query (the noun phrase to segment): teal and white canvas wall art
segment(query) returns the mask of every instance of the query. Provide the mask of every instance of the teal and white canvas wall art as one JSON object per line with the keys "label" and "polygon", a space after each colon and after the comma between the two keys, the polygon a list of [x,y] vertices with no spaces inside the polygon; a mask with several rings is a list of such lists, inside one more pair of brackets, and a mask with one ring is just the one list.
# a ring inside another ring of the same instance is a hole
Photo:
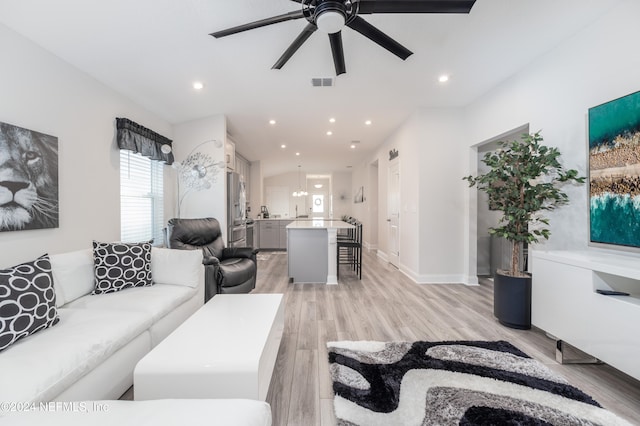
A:
{"label": "teal and white canvas wall art", "polygon": [[589,125],[590,237],[591,243],[598,243],[640,248],[640,91],[589,109],[588,121]]}

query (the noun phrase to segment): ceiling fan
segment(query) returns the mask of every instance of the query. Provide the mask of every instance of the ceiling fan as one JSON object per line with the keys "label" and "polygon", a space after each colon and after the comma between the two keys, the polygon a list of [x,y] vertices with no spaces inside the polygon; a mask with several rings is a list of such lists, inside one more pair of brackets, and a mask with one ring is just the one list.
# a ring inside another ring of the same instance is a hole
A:
{"label": "ceiling fan", "polygon": [[304,18],[308,21],[307,25],[273,66],[272,69],[281,69],[310,36],[318,29],[328,34],[337,76],[346,72],[341,30],[346,26],[356,31],[389,51],[404,60],[412,54],[412,52],[375,27],[364,20],[360,15],[379,13],[403,13],[407,14],[426,13],[469,13],[476,0],[290,0],[302,4],[300,10],[279,15],[219,31],[209,34],[216,38],[220,38],[245,31],[286,21]]}

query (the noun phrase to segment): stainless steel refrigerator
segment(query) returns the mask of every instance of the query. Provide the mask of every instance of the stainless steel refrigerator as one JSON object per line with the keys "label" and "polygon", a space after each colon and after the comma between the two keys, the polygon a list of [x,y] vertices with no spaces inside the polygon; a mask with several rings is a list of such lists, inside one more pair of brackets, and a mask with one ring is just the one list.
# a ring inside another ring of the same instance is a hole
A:
{"label": "stainless steel refrigerator", "polygon": [[227,246],[232,247],[242,247],[246,246],[246,198],[245,183],[243,177],[237,173],[233,172],[227,172],[227,224],[228,228],[227,233]]}

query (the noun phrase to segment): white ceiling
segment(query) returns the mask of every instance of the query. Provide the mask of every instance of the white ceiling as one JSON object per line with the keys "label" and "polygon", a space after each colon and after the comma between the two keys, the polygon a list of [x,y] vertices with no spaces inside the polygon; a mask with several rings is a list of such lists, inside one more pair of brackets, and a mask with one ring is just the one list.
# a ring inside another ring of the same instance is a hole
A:
{"label": "white ceiling", "polygon": [[[298,9],[299,3],[287,0],[0,0],[0,22],[11,28],[172,123],[179,123],[216,114],[225,114],[238,151],[250,160],[262,160],[265,176],[296,170],[299,163],[306,173],[326,173],[360,163],[362,156],[382,143],[412,112],[421,107],[457,107],[467,105],[602,15],[622,0],[478,0],[469,15],[366,15],[362,17],[414,52],[405,62],[348,28],[342,32],[348,73],[338,77],[331,88],[312,88],[310,81],[312,77],[336,77],[327,36],[317,31],[280,71],[270,68],[307,23],[303,20],[289,21],[219,39],[207,35],[214,31]],[[205,89],[198,93],[190,86],[196,79],[205,83]],[[441,73],[451,74],[451,80],[443,85],[436,80]],[[360,141],[355,151],[348,147],[353,140]],[[363,124],[368,118],[374,122],[370,127]],[[275,126],[268,125],[270,119],[278,120]],[[330,125],[330,116],[338,121]]]}

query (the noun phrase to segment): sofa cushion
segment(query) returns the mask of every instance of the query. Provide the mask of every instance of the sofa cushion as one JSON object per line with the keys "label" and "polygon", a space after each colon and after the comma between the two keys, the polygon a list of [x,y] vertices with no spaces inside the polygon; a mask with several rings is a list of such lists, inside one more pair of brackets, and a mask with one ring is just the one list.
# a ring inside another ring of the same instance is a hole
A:
{"label": "sofa cushion", "polygon": [[37,332],[53,326],[59,321],[56,305],[56,299],[49,257],[45,254],[36,260],[18,265],[8,269],[0,270],[0,351],[4,350],[19,340]]}
{"label": "sofa cushion", "polygon": [[141,287],[129,289],[125,292],[118,292],[99,295],[90,295],[80,298],[64,307],[68,308],[85,309],[114,310],[114,315],[118,315],[120,311],[127,310],[144,312],[155,322],[192,297],[196,294],[196,290],[185,286],[165,285],[160,284],[150,287]]}
{"label": "sofa cushion", "polygon": [[153,247],[151,255],[151,264],[154,283],[164,284],[181,285],[196,288],[204,276],[202,264],[203,256],[201,250],[181,250]]}
{"label": "sofa cushion", "polygon": [[92,292],[94,288],[94,263],[92,249],[85,249],[66,253],[50,255],[50,258],[54,280],[54,286],[56,290],[56,305],[60,307],[80,297],[88,294]]}
{"label": "sofa cushion", "polygon": [[132,244],[124,243],[104,243],[93,241],[93,247],[95,282],[95,288],[92,294],[102,294],[120,291],[129,288],[147,286],[152,286],[151,253],[151,244],[147,243]]}
{"label": "sofa cushion", "polygon": [[41,331],[36,335],[25,338],[13,345],[10,349],[0,353],[0,376],[4,385],[0,387],[0,401],[38,402],[51,400],[81,377],[94,368],[150,327],[152,323],[151,316],[143,312],[61,308],[59,311],[60,321],[57,326]]}

